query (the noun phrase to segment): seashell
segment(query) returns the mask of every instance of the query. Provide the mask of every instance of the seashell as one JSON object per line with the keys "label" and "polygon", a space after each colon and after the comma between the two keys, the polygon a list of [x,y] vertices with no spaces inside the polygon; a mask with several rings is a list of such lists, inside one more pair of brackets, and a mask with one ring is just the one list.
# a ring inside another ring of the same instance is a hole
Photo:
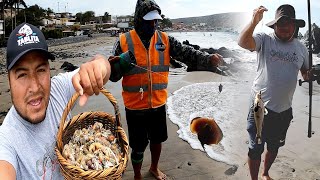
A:
{"label": "seashell", "polygon": [[100,132],[99,132],[95,134],[95,138],[99,138],[102,137],[102,133]]}
{"label": "seashell", "polygon": [[70,148],[68,144],[67,143],[64,147],[62,154],[66,159],[69,159],[70,157],[70,149],[68,148]]}
{"label": "seashell", "polygon": [[89,151],[92,152],[96,151],[96,150],[101,148],[102,147],[104,146],[100,143],[92,143],[89,148]]}
{"label": "seashell", "polygon": [[103,164],[105,169],[109,168],[114,166],[114,164],[113,164],[109,161],[105,161]]}
{"label": "seashell", "polygon": [[93,166],[94,164],[94,169],[97,170],[102,170],[103,169],[101,164],[99,160],[97,158],[93,158],[92,160]]}
{"label": "seashell", "polygon": [[81,134],[88,134],[89,130],[88,132],[88,129],[84,128],[81,130]]}
{"label": "seashell", "polygon": [[109,140],[107,141],[113,142],[115,140],[115,136],[113,135],[109,135],[107,139]]}
{"label": "seashell", "polygon": [[99,131],[103,128],[103,124],[98,122],[97,122],[92,126],[93,130],[98,131]]}
{"label": "seashell", "polygon": [[77,166],[85,170],[100,170],[115,166],[119,164],[119,162],[122,158],[121,150],[117,143],[117,138],[113,135],[111,131],[104,129],[102,123],[96,122],[95,124],[86,128],[79,129],[75,131],[68,144],[65,145],[63,151],[63,155],[70,164]]}
{"label": "seashell", "polygon": [[85,155],[90,153],[87,147],[88,146],[83,146],[83,152]]}
{"label": "seashell", "polygon": [[86,164],[87,165],[89,169],[94,169],[94,166],[92,160],[91,159],[87,161]]}
{"label": "seashell", "polygon": [[93,136],[89,136],[88,141],[94,141],[95,138]]}
{"label": "seashell", "polygon": [[102,136],[106,137],[107,139],[108,137],[108,136],[112,134],[110,130],[106,130],[102,132]]}

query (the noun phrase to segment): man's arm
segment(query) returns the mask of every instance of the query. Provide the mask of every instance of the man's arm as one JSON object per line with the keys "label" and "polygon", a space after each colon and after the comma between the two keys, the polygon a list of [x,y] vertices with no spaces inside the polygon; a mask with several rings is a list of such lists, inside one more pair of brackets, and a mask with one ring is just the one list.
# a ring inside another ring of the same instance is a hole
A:
{"label": "man's arm", "polygon": [[16,178],[16,172],[14,168],[11,164],[6,161],[2,160],[0,160],[0,175],[1,179],[6,180],[15,180]]}
{"label": "man's arm", "polygon": [[[116,60],[118,59],[112,59],[115,61],[108,61],[110,62],[111,70],[110,80],[113,82],[115,82],[119,81],[122,77],[122,73],[120,68],[119,61]],[[121,48],[119,39],[117,39],[115,43],[113,48],[112,53],[115,56],[119,56],[123,53]],[[117,64],[119,65],[116,65]]]}
{"label": "man's arm", "polygon": [[89,96],[93,95],[93,94],[97,95],[100,93],[100,89],[104,86],[109,79],[111,73],[111,69],[109,61],[103,56],[101,55],[96,55],[93,59],[81,65],[79,70],[72,78],[72,82],[75,89],[80,95],[79,103],[80,105],[81,106],[85,104]]}
{"label": "man's arm", "polygon": [[186,64],[188,67],[192,67],[192,69],[201,70],[212,70],[213,67],[217,67],[222,60],[222,56],[218,54],[209,54],[196,50],[192,47],[186,45],[182,45],[180,41],[171,36],[169,36],[170,50],[170,56]]}
{"label": "man's arm", "polygon": [[252,21],[248,24],[240,34],[238,42],[238,45],[245,49],[252,51],[253,51],[256,49],[256,45],[255,41],[253,37],[253,33],[256,26],[262,19],[263,17],[263,13],[268,10],[265,7],[261,6],[260,7],[254,10],[253,17]]}
{"label": "man's arm", "polygon": [[308,70],[312,68],[310,68],[309,60],[309,56],[308,51],[306,47],[307,46],[302,45],[303,51],[304,62],[300,69],[301,74],[303,78],[305,81],[309,80],[310,77],[312,72],[311,72]]}

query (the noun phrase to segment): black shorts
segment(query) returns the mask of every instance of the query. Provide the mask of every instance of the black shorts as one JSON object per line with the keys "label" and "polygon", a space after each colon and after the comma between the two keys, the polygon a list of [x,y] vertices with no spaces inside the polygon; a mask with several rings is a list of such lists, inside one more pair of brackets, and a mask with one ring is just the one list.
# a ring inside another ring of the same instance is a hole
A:
{"label": "black shorts", "polygon": [[163,142],[167,140],[168,136],[167,132],[166,117],[166,109],[165,105],[158,108],[142,110],[130,110],[125,107],[127,124],[128,125],[129,143],[130,147],[137,152],[143,152],[147,146],[149,142],[153,144],[158,144]]}
{"label": "black shorts", "polygon": [[264,148],[264,144],[266,141],[268,149],[273,148],[271,149],[276,149],[284,145],[288,128],[289,128],[291,120],[293,119],[292,110],[292,108],[289,108],[289,109],[279,113],[277,113],[269,109],[266,110],[268,110],[268,114],[264,116],[263,126],[262,131],[262,144],[258,145],[255,141],[256,133],[256,129],[253,112],[253,107],[251,107],[248,115],[247,122],[248,120],[247,129],[250,139],[249,144],[249,148],[253,150],[261,150]]}

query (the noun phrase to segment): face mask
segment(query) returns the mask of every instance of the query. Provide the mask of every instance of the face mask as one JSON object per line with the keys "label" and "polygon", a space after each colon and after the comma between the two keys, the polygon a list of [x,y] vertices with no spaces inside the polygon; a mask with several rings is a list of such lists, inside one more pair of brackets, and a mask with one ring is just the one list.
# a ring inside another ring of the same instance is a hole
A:
{"label": "face mask", "polygon": [[154,34],[157,27],[157,21],[155,20],[154,26],[152,22],[148,21],[144,21],[142,24],[142,28],[143,36],[145,36],[147,38],[151,38]]}

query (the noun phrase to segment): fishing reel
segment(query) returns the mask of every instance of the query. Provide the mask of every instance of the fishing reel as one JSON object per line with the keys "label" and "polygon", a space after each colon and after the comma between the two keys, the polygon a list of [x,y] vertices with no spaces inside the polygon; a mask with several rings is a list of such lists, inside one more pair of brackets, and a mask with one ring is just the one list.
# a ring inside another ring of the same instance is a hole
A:
{"label": "fishing reel", "polygon": [[[316,64],[318,65],[313,65],[311,69],[311,73],[310,77],[311,75],[310,80],[313,81],[317,81],[317,82],[320,86],[320,64]],[[310,82],[308,81],[302,81],[300,78],[299,80],[299,86],[303,85],[302,84],[302,83],[306,82]]]}

